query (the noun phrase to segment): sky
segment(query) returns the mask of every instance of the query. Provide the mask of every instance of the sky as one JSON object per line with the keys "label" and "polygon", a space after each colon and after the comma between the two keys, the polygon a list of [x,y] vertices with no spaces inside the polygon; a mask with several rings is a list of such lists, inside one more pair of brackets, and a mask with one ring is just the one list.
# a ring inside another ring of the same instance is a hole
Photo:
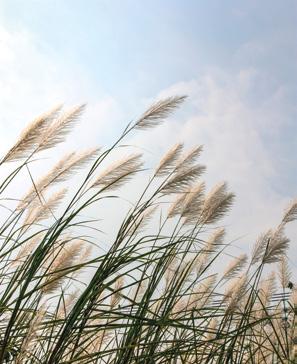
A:
{"label": "sky", "polygon": [[[249,250],[258,234],[277,224],[287,203],[297,196],[297,109],[296,105],[297,85],[297,2],[293,0],[224,0],[152,0],[148,1],[140,0],[0,0],[0,152],[4,153],[13,143],[22,128],[34,117],[61,101],[68,105],[84,102],[89,104],[82,122],[70,138],[67,147],[86,147],[107,145],[118,136],[126,124],[138,115],[153,101],[162,97],[184,93],[189,97],[180,111],[161,127],[148,133],[135,135],[130,142],[148,151],[151,161],[155,161],[175,142],[184,142],[187,147],[203,143],[205,149],[200,161],[208,166],[206,177],[209,186],[219,181],[227,180],[231,189],[236,195],[236,201],[233,209],[225,223],[231,240],[235,239],[239,250]],[[290,254],[291,265],[297,270],[296,224],[288,228],[288,234],[292,239]]]}

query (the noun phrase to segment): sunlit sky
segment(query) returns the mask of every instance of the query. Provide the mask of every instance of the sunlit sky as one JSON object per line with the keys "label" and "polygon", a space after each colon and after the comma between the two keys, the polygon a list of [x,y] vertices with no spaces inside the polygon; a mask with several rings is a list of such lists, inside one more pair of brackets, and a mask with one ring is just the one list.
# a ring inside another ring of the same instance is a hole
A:
{"label": "sunlit sky", "polygon": [[[181,110],[162,127],[152,132],[137,136],[132,141],[147,150],[157,159],[170,145],[183,140],[187,146],[202,144],[206,148],[201,161],[208,166],[207,180],[210,184],[226,179],[237,196],[235,206],[227,221],[231,239],[242,237],[237,244],[244,250],[253,242],[258,233],[276,224],[288,202],[297,195],[297,113],[296,106],[297,84],[297,2],[293,0],[248,0],[244,1],[198,0],[87,0],[0,0],[0,147],[1,153],[12,144],[21,129],[30,119],[59,102],[70,104],[87,101],[89,106],[82,125],[69,143],[73,146],[105,145],[117,136],[126,123],[139,114],[152,101],[160,97],[176,94],[188,94],[188,99]],[[295,237],[296,223],[287,233],[293,238],[290,258],[293,264],[297,254]]]}

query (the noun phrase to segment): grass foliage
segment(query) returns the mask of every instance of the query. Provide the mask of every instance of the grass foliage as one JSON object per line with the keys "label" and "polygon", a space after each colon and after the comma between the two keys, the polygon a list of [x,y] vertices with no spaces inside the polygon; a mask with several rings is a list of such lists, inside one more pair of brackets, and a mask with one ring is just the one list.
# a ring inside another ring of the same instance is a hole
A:
{"label": "grass foliage", "polygon": [[[256,242],[250,257],[244,254],[230,258],[227,253],[230,245],[225,242],[225,232],[220,222],[232,205],[234,197],[224,181],[208,191],[201,177],[206,167],[197,162],[202,149],[201,145],[186,152],[182,144],[174,145],[164,156],[151,174],[141,193],[134,196],[135,201],[103,249],[100,245],[100,223],[84,218],[92,206],[107,205],[111,198],[121,204],[119,189],[139,173],[147,174],[141,154],[125,154],[123,158],[104,167],[113,153],[124,145],[127,136],[158,126],[177,107],[183,102],[184,97],[172,97],[156,102],[137,120],[129,124],[111,147],[104,150],[95,149],[66,154],[44,175],[37,180],[32,177],[31,166],[38,162],[39,153],[61,144],[83,112],[84,106],[78,106],[66,112],[59,106],[35,119],[22,133],[16,143],[1,160],[1,169],[13,165],[12,171],[0,182],[1,197],[24,169],[31,180],[31,187],[19,201],[2,199],[3,220],[0,229],[1,246],[0,253],[0,363],[39,363],[56,364],[81,363],[137,364],[168,363],[297,363],[296,326],[297,292],[292,284],[286,255],[289,242],[285,235],[285,226],[297,218],[297,204],[294,200],[284,214],[278,226],[262,234]],[[68,192],[65,187],[68,180],[83,167],[83,181]],[[100,216],[94,216],[99,220],[105,213],[101,209]],[[90,233],[84,236],[87,227]]]}

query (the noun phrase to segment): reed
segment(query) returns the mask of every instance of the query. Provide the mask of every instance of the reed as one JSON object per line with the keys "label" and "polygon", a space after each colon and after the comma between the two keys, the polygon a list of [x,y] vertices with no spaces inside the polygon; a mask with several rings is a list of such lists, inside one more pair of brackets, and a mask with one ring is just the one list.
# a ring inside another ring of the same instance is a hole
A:
{"label": "reed", "polygon": [[[111,147],[104,149],[95,148],[85,151],[75,151],[64,156],[44,175],[35,181],[16,206],[8,199],[1,224],[0,271],[0,363],[62,364],[79,363],[139,364],[166,363],[242,363],[251,364],[296,363],[297,353],[296,313],[297,297],[287,257],[289,241],[285,234],[286,225],[297,219],[297,204],[294,200],[281,217],[279,225],[260,235],[249,258],[246,253],[232,258],[222,221],[234,203],[234,196],[224,181],[208,191],[202,177],[206,167],[198,162],[202,150],[201,145],[183,153],[184,144],[180,143],[172,147],[163,157],[152,172],[147,171],[142,154],[129,154],[105,167],[115,151],[127,148],[126,139],[134,133],[157,127],[185,100],[185,96],[176,96],[155,102],[137,119],[128,125]],[[14,169],[1,183],[0,192],[3,196],[8,185],[18,183],[19,173],[22,169],[32,170],[32,163],[38,163],[38,155],[62,143],[80,118],[85,107],[83,104],[65,112],[61,105],[37,118],[23,131],[15,144],[2,159],[0,166],[4,171],[8,162],[14,163]],[[136,193],[122,221],[112,221],[113,232],[101,232],[101,221],[107,216],[117,216],[112,209],[124,206],[123,188],[141,173],[152,174],[140,193]],[[69,185],[69,179],[79,172],[80,181]],[[111,199],[117,199],[117,203],[106,207]]]}

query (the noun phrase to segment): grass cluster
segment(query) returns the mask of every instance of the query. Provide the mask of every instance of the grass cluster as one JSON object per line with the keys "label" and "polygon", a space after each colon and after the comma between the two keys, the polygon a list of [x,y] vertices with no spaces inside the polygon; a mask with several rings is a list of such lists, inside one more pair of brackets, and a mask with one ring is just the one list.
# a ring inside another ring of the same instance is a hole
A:
{"label": "grass cluster", "polygon": [[[97,247],[100,225],[82,217],[91,206],[99,206],[115,198],[121,203],[117,190],[139,173],[145,173],[141,154],[130,154],[104,168],[111,154],[123,145],[128,135],[158,126],[183,101],[185,97],[171,97],[155,103],[138,119],[128,125],[115,143],[105,150],[96,149],[66,154],[44,175],[37,180],[31,179],[31,189],[18,201],[5,200],[0,207],[7,212],[0,227],[1,248],[0,253],[0,363],[38,363],[55,364],[78,363],[140,364],[165,363],[297,363],[296,322],[297,292],[293,286],[286,256],[289,242],[285,235],[285,226],[297,218],[297,202],[293,202],[285,212],[278,226],[262,234],[256,242],[250,257],[244,254],[229,259],[222,269],[217,269],[221,257],[226,261],[229,244],[225,242],[225,231],[219,224],[232,205],[234,197],[224,181],[208,191],[201,177],[206,168],[197,161],[202,150],[201,146],[185,152],[182,144],[175,145],[165,154],[123,220],[104,251]],[[11,161],[15,167],[0,183],[1,197],[24,169],[30,177],[32,164],[37,163],[38,153],[53,148],[63,141],[82,113],[84,105],[64,112],[60,106],[34,120],[22,133],[16,143],[1,160],[2,169]],[[83,181],[69,192],[64,186],[66,181],[83,168]],[[94,236],[81,234],[87,226]]]}

